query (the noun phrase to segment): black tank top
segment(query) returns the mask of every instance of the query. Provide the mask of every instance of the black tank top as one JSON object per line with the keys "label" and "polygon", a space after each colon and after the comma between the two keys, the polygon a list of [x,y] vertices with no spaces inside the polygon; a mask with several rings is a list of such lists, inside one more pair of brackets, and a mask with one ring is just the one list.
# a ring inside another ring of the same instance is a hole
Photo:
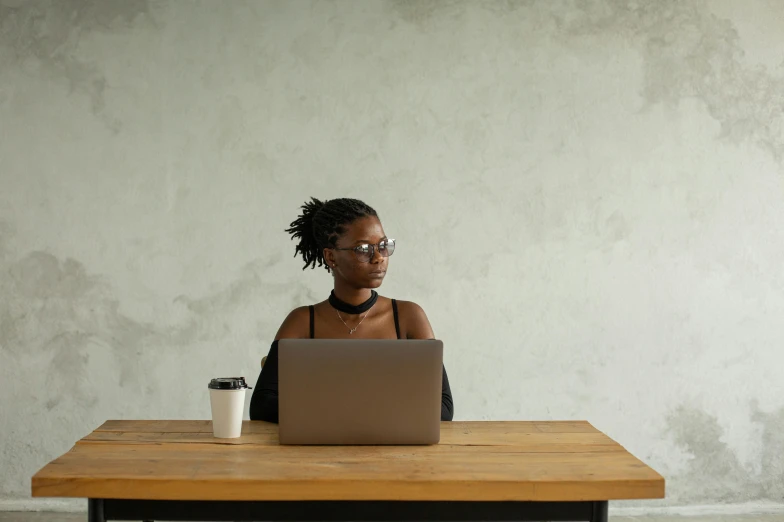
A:
{"label": "black tank top", "polygon": [[[265,363],[262,368],[260,376],[253,392],[249,411],[251,420],[262,420],[277,423],[279,419],[278,388],[278,341],[274,340],[272,344]],[[452,421],[454,408],[448,377],[444,366],[442,372],[442,394],[441,421]],[[393,298],[392,303],[397,338],[401,340],[397,303]],[[315,338],[315,330],[314,325],[315,321],[314,306],[309,306],[310,316],[310,338]]]}
{"label": "black tank top", "polygon": [[[395,299],[391,299],[392,304],[394,320],[397,337],[399,339],[401,339],[397,304]],[[310,321],[310,338],[313,339],[315,338],[315,310],[313,305],[309,305]]]}

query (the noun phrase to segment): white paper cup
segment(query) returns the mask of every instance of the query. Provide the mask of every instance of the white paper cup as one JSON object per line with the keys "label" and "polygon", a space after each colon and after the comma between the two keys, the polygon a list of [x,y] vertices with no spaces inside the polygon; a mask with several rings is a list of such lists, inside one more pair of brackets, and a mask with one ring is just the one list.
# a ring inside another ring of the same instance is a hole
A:
{"label": "white paper cup", "polygon": [[243,378],[218,378],[211,381],[209,385],[213,432],[215,438],[236,438],[241,436],[245,397],[247,386]]}

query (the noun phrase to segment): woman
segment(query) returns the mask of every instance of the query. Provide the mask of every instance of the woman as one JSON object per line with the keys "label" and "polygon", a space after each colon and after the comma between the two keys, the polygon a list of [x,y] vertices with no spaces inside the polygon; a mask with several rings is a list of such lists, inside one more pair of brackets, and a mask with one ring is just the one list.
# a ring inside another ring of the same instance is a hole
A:
{"label": "woman", "polygon": [[[323,265],[334,277],[334,288],[328,299],[315,305],[299,307],[290,312],[281,325],[273,342],[255,388],[250,405],[250,419],[278,423],[278,340],[286,338],[371,339],[433,339],[434,335],[424,310],[415,303],[395,300],[380,296],[374,290],[381,285],[387,270],[390,256],[394,251],[394,239],[387,238],[375,210],[359,200],[342,198],[321,202],[313,197],[311,202],[302,206],[303,212],[287,231],[300,241],[295,250],[295,257],[299,252],[305,262],[304,268]],[[453,402],[446,372],[443,368],[441,420],[451,421],[453,417]]]}

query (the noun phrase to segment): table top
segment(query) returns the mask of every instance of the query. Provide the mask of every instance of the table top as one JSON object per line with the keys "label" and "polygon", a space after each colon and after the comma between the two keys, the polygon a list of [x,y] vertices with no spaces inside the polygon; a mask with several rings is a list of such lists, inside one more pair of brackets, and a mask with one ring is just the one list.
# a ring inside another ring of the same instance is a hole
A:
{"label": "table top", "polygon": [[431,446],[279,446],[277,424],[245,421],[240,439],[214,439],[210,421],[123,421],[109,421],[79,442],[69,452],[45,466],[32,479],[32,496],[161,500],[431,500],[492,501],[569,501],[664,498],[665,479],[586,421],[500,422],[443,422],[441,428],[441,443]]}

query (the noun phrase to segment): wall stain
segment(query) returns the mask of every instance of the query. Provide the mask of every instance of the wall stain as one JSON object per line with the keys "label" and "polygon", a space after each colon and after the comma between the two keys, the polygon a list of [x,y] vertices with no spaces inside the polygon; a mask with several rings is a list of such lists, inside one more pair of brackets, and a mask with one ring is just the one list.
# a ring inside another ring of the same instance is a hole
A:
{"label": "wall stain", "polygon": [[692,457],[687,471],[671,479],[672,486],[667,489],[678,493],[671,500],[682,503],[697,502],[734,503],[755,500],[780,501],[784,493],[784,407],[773,414],[761,412],[753,403],[751,421],[762,425],[762,450],[759,456],[760,472],[745,467],[735,454],[722,439],[724,433],[716,417],[696,408],[682,406],[673,411],[667,418],[668,431],[672,434],[677,445],[688,451]]}
{"label": "wall stain", "polygon": [[467,4],[462,0],[389,0],[382,5],[389,9],[404,22],[414,25],[423,29],[441,19],[455,19],[465,14]]}
{"label": "wall stain", "polygon": [[[175,302],[184,304],[188,309],[197,314],[202,315],[213,313],[217,310],[225,310],[229,308],[236,307],[251,300],[254,295],[258,295],[262,288],[269,288],[269,283],[264,280],[264,273],[282,262],[283,258],[282,252],[272,254],[268,259],[262,261],[258,260],[247,264],[241,269],[239,278],[223,289],[201,298],[193,299],[183,295],[176,298]],[[285,287],[288,285],[276,285]]]}
{"label": "wall stain", "polygon": [[88,350],[92,335],[86,332],[76,331],[66,331],[56,334],[44,344],[43,351],[52,355],[47,370],[47,389],[54,394],[50,396],[46,402],[45,406],[48,410],[50,404],[58,405],[62,399],[61,390],[72,390],[70,397],[76,399],[81,407],[94,407],[98,401],[98,395],[91,392],[89,386],[84,386],[90,381],[89,368],[89,362],[90,356]]}
{"label": "wall stain", "polygon": [[784,406],[773,413],[767,413],[760,410],[757,403],[752,403],[752,421],[762,425],[762,446],[760,474],[761,480],[758,493],[761,498],[780,500],[784,499]]}
{"label": "wall stain", "polygon": [[[265,295],[287,296],[289,309],[324,300],[324,296],[319,295],[303,280],[285,281],[273,280],[269,276],[270,271],[285,261],[283,253],[277,252],[264,259],[255,260],[246,264],[240,271],[236,279],[224,287],[213,291],[202,297],[194,298],[184,295],[178,296],[173,302],[183,306],[193,314],[193,318],[187,325],[169,333],[169,338],[178,344],[190,343],[193,339],[206,340],[231,333],[231,326],[221,317],[232,317],[238,315],[245,307],[257,305],[264,306],[268,304]],[[271,341],[275,332],[268,330],[269,326],[259,325],[258,337],[260,341]],[[280,303],[275,301],[276,310],[280,310]],[[285,315],[273,320],[281,322]]]}
{"label": "wall stain", "polygon": [[62,262],[50,254],[37,251],[29,254],[23,259],[13,264],[9,269],[9,274],[16,284],[16,291],[21,295],[33,298],[42,298],[55,297],[76,299],[82,297],[92,288],[100,284],[100,279],[89,277],[86,273],[84,266],[72,259],[67,259]]}
{"label": "wall stain", "polygon": [[6,223],[0,221],[0,262],[4,261],[10,254],[10,243],[12,231],[11,227]]}
{"label": "wall stain", "polygon": [[693,457],[686,473],[672,479],[675,484],[669,491],[677,491],[679,495],[678,501],[688,502],[698,499],[726,503],[743,501],[748,494],[748,490],[741,487],[747,475],[736,456],[721,439],[723,432],[716,417],[698,409],[681,406],[667,417],[667,424],[677,444],[687,450]]}
{"label": "wall stain", "polygon": [[89,274],[83,264],[73,259],[61,260],[46,252],[36,251],[0,268],[0,290],[4,298],[0,303],[0,343],[14,359],[20,361],[32,353],[44,353],[48,357],[46,393],[56,394],[43,400],[59,401],[58,390],[69,390],[81,404],[89,404],[97,400],[90,383],[89,367],[90,351],[109,348],[120,370],[119,385],[135,388],[144,382],[137,349],[148,338],[158,333],[155,327],[133,321],[119,313],[119,303],[112,295],[112,287],[101,277]]}
{"label": "wall stain", "polygon": [[[119,132],[121,123],[106,112],[105,92],[107,87],[107,80],[99,67],[81,60],[78,55],[79,42],[91,33],[99,31],[112,33],[132,29],[138,19],[143,18],[153,23],[149,0],[32,0],[25,2],[4,0],[0,5],[0,69],[14,66],[26,74],[41,75],[47,81],[64,79],[70,94],[77,93],[87,96],[90,101],[92,113],[103,121],[112,132]],[[3,63],[3,56],[8,63]]]}
{"label": "wall stain", "polygon": [[[23,366],[30,356],[43,357],[46,367],[40,369],[46,376],[48,385],[38,400],[52,409],[62,402],[62,390],[68,390],[68,397],[83,406],[94,404],[99,399],[91,382],[91,354],[109,353],[118,372],[117,386],[144,395],[154,395],[160,392],[160,383],[149,382],[146,369],[161,349],[189,351],[196,342],[220,339],[233,334],[231,320],[243,309],[263,303],[266,295],[289,295],[291,308],[319,300],[305,282],[270,281],[267,274],[284,260],[283,253],[275,253],[266,258],[252,261],[243,268],[234,281],[197,299],[181,295],[173,304],[184,304],[190,313],[183,322],[176,324],[147,323],[135,320],[122,313],[115,290],[106,278],[90,273],[82,263],[74,259],[61,259],[44,251],[33,251],[19,259],[0,262],[0,346],[15,364]],[[265,321],[257,326],[258,339],[263,343],[272,338],[274,333]],[[0,237],[0,245],[6,245],[7,235]],[[10,230],[0,222],[0,230]]]}
{"label": "wall stain", "polygon": [[701,99],[709,113],[721,126],[720,138],[736,144],[748,141],[768,152],[780,163],[784,157],[784,75],[775,75],[762,66],[751,66],[743,63],[743,51],[738,33],[731,22],[713,15],[704,1],[661,0],[654,2],[640,2],[632,0],[598,0],[587,2],[573,2],[567,10],[560,1],[551,4],[551,15],[562,32],[579,38],[612,35],[623,36],[635,47],[639,48],[644,59],[645,77],[642,93],[647,108],[658,104],[673,107],[685,99]]}
{"label": "wall stain", "polygon": [[11,9],[15,9],[20,7],[30,0],[0,0],[0,7],[5,7]]}
{"label": "wall stain", "polygon": [[578,39],[613,36],[626,38],[630,47],[639,49],[644,60],[645,79],[641,94],[645,101],[643,111],[659,104],[673,108],[684,100],[697,99],[703,102],[707,111],[720,125],[719,138],[734,144],[752,143],[773,156],[779,162],[784,161],[784,74],[774,73],[763,66],[752,66],[744,63],[740,38],[732,22],[712,14],[705,0],[658,0],[654,2],[641,2],[634,0],[609,0],[532,2],[509,0],[505,2],[470,2],[455,0],[394,0],[384,4],[400,20],[423,29],[434,25],[443,20],[452,20],[466,15],[469,9],[478,6],[499,16],[527,17],[543,10],[561,37],[568,36]]}

